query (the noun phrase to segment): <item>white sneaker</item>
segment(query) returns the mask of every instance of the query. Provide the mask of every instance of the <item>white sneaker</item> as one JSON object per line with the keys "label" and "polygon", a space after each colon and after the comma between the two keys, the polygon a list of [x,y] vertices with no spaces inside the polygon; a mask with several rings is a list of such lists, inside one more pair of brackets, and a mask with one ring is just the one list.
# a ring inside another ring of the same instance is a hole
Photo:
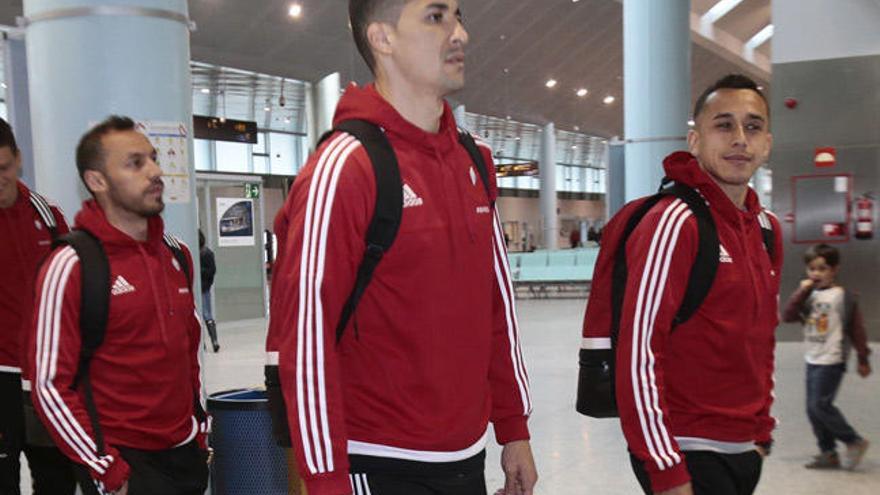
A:
{"label": "white sneaker", "polygon": [[843,469],[852,470],[856,468],[863,458],[870,444],[870,442],[864,439],[860,439],[848,445],[847,446],[841,461],[841,466]]}

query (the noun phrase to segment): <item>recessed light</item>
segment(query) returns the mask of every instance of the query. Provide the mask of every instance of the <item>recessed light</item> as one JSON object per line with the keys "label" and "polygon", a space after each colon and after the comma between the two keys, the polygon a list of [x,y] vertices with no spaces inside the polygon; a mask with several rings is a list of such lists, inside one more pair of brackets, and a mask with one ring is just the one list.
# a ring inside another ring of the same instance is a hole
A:
{"label": "recessed light", "polygon": [[290,17],[298,19],[302,16],[303,8],[299,3],[294,3],[289,6],[288,14]]}
{"label": "recessed light", "polygon": [[764,87],[760,85],[758,87],[757,85],[757,89],[760,91],[763,91],[764,89]]}
{"label": "recessed light", "polygon": [[203,88],[199,91],[204,94],[208,94],[210,93],[210,89],[206,88]]}
{"label": "recessed light", "polygon": [[689,127],[694,127],[695,125],[695,121],[692,119],[687,122],[687,123]]}
{"label": "recessed light", "polygon": [[0,83],[0,87],[4,88],[2,89],[7,89],[7,84],[5,82],[1,82],[3,83]]}
{"label": "recessed light", "polygon": [[572,145],[572,150],[576,150],[578,149],[577,145]]}
{"label": "recessed light", "polygon": [[578,126],[574,126],[574,131],[578,132],[579,130],[580,132],[580,127]]}
{"label": "recessed light", "polygon": [[516,142],[517,141],[520,141],[521,139],[522,138],[518,136],[514,138]]}
{"label": "recessed light", "polygon": [[617,99],[613,96],[609,95],[603,99],[603,103],[607,105],[609,105],[613,104],[616,100]]}
{"label": "recessed light", "polygon": [[576,95],[579,97],[583,97],[587,96],[588,92],[589,91],[585,88],[582,88],[577,90]]}
{"label": "recessed light", "polygon": [[265,112],[269,112],[271,111],[271,107],[267,106],[263,108]]}
{"label": "recessed light", "polygon": [[545,84],[547,88],[554,88],[557,84],[558,82],[554,79],[549,79]]}

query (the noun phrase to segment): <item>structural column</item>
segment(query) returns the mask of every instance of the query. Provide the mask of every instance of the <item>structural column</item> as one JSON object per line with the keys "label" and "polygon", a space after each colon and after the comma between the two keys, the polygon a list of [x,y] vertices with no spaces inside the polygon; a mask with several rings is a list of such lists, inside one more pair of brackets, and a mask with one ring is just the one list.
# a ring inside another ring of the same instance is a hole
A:
{"label": "structural column", "polygon": [[312,143],[316,143],[319,138],[333,127],[333,118],[335,113],[336,107],[341,95],[341,79],[339,73],[332,73],[313,85],[313,91],[313,136]]}
{"label": "structural column", "polygon": [[626,147],[625,170],[625,199],[630,200],[653,193],[663,177],[662,160],[670,152],[684,148],[691,93],[689,0],[671,0],[660,2],[653,0],[628,0],[623,2],[624,22],[624,117]]}
{"label": "structural column", "polygon": [[36,189],[59,202],[70,218],[79,210],[82,199],[89,196],[80,181],[75,164],[75,149],[81,134],[111,114],[129,116],[137,121],[179,123],[186,129],[189,158],[188,194],[183,194],[178,203],[169,203],[166,195],[165,222],[167,231],[180,237],[195,250],[198,245],[192,138],[192,101],[189,59],[190,26],[186,0],[23,0],[34,149]]}
{"label": "structural column", "polygon": [[465,105],[459,105],[453,108],[453,113],[457,126],[462,129],[467,129],[466,113],[466,109]]}
{"label": "structural column", "polygon": [[7,119],[15,134],[16,140],[22,159],[22,180],[31,187],[34,187],[34,171],[33,148],[28,91],[27,62],[25,43],[22,35],[6,34],[3,53],[6,90]]}
{"label": "structural column", "polygon": [[556,144],[555,125],[551,122],[544,126],[542,134],[542,140],[541,159],[539,169],[539,173],[541,185],[540,194],[540,201],[541,217],[543,221],[543,237],[544,247],[549,250],[554,250],[558,249],[559,230],[558,226],[556,180]]}

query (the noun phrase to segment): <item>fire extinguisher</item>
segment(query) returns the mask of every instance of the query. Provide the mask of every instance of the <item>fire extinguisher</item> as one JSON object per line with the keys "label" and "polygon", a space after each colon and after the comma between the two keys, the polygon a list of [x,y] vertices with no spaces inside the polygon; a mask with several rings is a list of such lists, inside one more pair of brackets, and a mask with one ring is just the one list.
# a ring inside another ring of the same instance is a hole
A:
{"label": "fire extinguisher", "polygon": [[855,237],[858,239],[872,239],[874,235],[873,233],[874,227],[874,198],[869,194],[865,194],[856,201],[856,220]]}

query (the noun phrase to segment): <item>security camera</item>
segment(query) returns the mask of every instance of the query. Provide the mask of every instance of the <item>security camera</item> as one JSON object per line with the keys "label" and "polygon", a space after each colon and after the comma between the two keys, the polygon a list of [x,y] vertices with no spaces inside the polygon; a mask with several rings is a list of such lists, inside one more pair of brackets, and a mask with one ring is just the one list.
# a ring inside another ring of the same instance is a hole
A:
{"label": "security camera", "polygon": [[278,103],[280,107],[285,107],[286,104],[286,100],[283,94],[279,97]]}

